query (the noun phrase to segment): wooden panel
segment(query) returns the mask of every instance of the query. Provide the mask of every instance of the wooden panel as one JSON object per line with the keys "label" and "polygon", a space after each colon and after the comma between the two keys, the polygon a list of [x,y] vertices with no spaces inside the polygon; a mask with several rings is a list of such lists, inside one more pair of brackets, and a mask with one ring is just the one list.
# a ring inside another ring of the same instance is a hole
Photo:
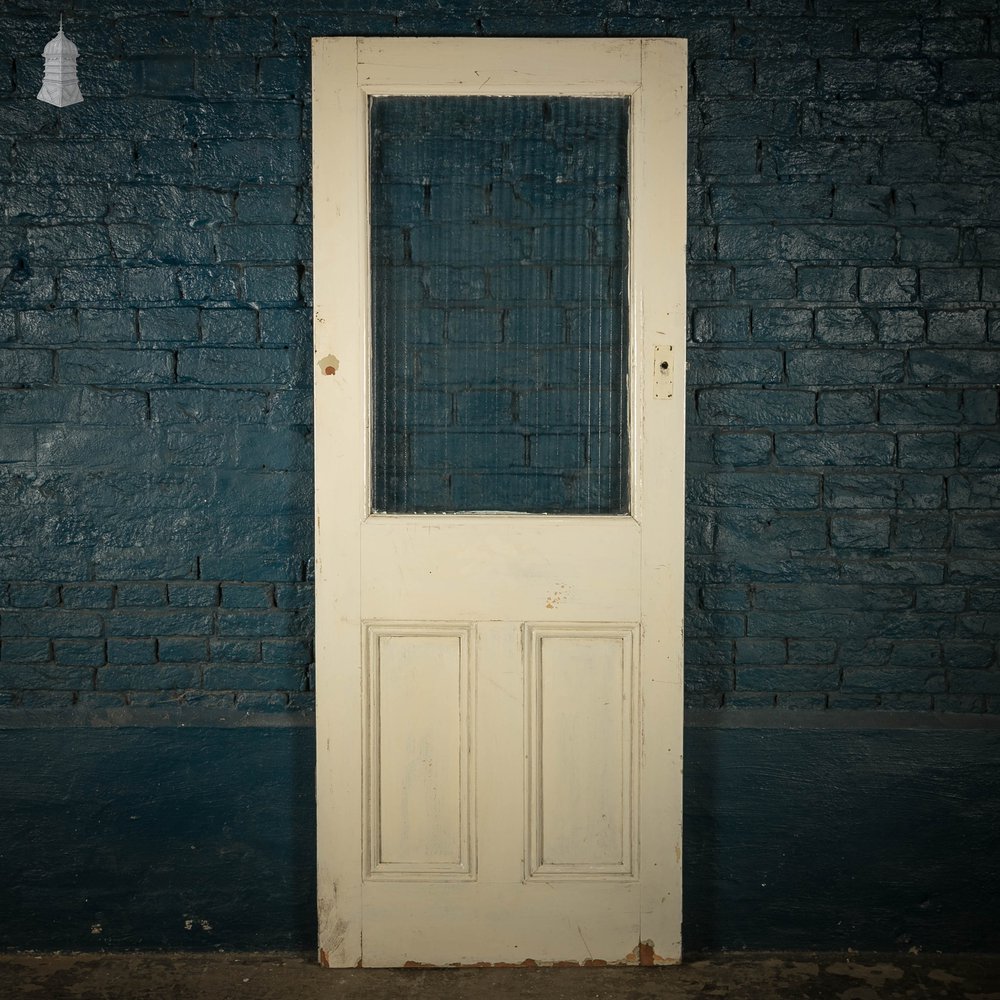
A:
{"label": "wooden panel", "polygon": [[367,738],[366,796],[367,802],[367,876],[371,878],[470,876],[471,872],[471,823],[469,762],[471,757],[470,634],[466,627],[378,623],[368,626],[366,646]]}
{"label": "wooden panel", "polygon": [[637,620],[639,609],[638,575],[640,540],[639,527],[631,517],[562,517],[543,515],[463,515],[369,516],[362,529],[362,563],[392,567],[392,572],[362,594],[362,613],[368,618],[504,619],[522,622],[540,618],[565,621],[596,620]]}
{"label": "wooden panel", "polygon": [[589,624],[557,627],[527,625],[527,697],[528,877],[596,878],[635,876],[635,784],[637,745],[633,637],[632,626],[596,626]]}

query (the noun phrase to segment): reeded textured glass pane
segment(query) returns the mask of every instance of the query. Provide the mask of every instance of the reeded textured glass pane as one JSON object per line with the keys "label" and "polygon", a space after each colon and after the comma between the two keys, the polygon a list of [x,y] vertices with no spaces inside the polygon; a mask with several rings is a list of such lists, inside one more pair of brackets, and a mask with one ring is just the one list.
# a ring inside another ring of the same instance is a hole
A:
{"label": "reeded textured glass pane", "polygon": [[371,104],[371,205],[373,352],[373,510],[398,513],[516,511],[537,513],[622,514],[629,509],[627,410],[627,100],[556,97],[464,97],[377,97]]}

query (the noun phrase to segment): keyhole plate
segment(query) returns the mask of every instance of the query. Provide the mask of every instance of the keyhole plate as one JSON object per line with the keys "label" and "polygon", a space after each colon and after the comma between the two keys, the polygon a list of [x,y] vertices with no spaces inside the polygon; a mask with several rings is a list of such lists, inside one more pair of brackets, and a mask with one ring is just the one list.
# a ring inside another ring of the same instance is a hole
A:
{"label": "keyhole plate", "polygon": [[654,347],[654,396],[658,399],[670,398],[673,394],[673,364],[672,349],[670,345],[659,344]]}

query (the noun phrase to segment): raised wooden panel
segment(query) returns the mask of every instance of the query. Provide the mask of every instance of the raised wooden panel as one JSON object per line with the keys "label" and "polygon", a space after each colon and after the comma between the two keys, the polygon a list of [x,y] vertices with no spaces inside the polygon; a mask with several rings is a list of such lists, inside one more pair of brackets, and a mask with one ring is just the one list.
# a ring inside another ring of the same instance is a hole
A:
{"label": "raised wooden panel", "polygon": [[366,814],[366,876],[371,879],[430,879],[469,878],[473,875],[472,740],[472,632],[468,626],[379,622],[367,624],[365,650],[366,726],[365,796]]}
{"label": "raised wooden panel", "polygon": [[632,878],[636,875],[637,693],[634,625],[552,625],[525,625],[526,673],[526,702],[527,878]]}

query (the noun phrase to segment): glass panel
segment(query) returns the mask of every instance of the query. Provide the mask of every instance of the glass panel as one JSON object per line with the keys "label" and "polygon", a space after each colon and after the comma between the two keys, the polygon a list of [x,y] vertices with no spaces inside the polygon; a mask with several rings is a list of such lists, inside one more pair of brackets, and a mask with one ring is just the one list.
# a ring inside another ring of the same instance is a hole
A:
{"label": "glass panel", "polygon": [[628,512],[627,332],[628,104],[627,98],[463,97],[380,97],[371,101],[371,224],[373,356],[372,510],[396,513],[487,511],[621,515]]}

